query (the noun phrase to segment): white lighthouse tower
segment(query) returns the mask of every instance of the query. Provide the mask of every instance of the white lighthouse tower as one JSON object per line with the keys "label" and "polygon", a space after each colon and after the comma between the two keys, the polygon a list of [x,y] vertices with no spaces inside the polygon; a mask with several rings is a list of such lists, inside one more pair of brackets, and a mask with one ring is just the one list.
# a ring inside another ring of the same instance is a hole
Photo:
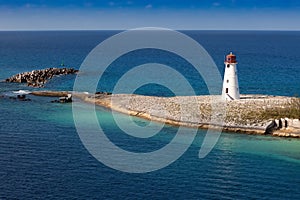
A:
{"label": "white lighthouse tower", "polygon": [[222,98],[225,100],[233,100],[240,99],[239,87],[238,82],[237,70],[236,66],[237,66],[236,56],[231,52],[230,54],[226,56],[226,58],[224,62],[225,66],[225,70],[223,84],[222,94]]}

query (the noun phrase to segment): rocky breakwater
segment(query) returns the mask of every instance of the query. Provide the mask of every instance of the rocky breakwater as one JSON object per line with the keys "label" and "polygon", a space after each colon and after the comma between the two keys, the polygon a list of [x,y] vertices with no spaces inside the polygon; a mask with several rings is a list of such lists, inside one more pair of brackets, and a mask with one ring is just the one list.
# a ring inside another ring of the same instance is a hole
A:
{"label": "rocky breakwater", "polygon": [[[102,92],[98,92],[94,94],[73,92],[37,91],[30,94],[42,96],[54,96],[65,97],[69,94],[76,98],[79,98],[87,102],[99,105],[126,114],[173,125],[180,126],[184,126],[198,128],[221,128],[225,131],[231,132],[263,135],[268,134],[275,136],[300,138],[300,99],[292,97],[257,95],[242,95],[240,100],[229,101],[225,102],[220,100],[221,96],[187,96],[165,97],[147,96],[127,94],[114,94]],[[212,124],[212,102],[215,102],[215,114],[217,118],[223,119]]]}
{"label": "rocky breakwater", "polygon": [[[155,121],[176,125],[200,128],[217,127],[222,127],[224,131],[251,134],[270,134],[274,136],[293,137],[300,137],[300,122],[298,123],[300,116],[300,98],[276,96],[256,95],[242,95],[240,100],[221,102],[215,113],[219,116],[223,115],[224,121],[219,123],[211,124],[212,110],[211,102],[216,102],[220,101],[220,96],[192,96],[160,97],[136,95],[118,94],[109,95],[99,94],[93,95],[82,95],[81,98],[88,102],[94,103],[127,114]],[[283,127],[272,129],[270,133],[267,128],[278,119],[286,119],[283,123]]]}
{"label": "rocky breakwater", "polygon": [[78,70],[71,68],[49,68],[45,69],[39,70],[34,70],[30,72],[25,72],[17,74],[11,77],[6,79],[5,82],[23,83],[27,83],[28,86],[33,87],[43,87],[46,82],[56,76],[63,75],[71,74],[75,74],[78,73]]}

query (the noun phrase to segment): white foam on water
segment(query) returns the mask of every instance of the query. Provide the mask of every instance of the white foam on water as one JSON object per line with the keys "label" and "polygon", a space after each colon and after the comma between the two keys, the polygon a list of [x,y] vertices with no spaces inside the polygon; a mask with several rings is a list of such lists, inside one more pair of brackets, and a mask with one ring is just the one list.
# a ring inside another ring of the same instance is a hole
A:
{"label": "white foam on water", "polygon": [[28,90],[20,90],[18,91],[13,91],[14,94],[22,94],[20,95],[24,94],[28,94],[31,92]]}

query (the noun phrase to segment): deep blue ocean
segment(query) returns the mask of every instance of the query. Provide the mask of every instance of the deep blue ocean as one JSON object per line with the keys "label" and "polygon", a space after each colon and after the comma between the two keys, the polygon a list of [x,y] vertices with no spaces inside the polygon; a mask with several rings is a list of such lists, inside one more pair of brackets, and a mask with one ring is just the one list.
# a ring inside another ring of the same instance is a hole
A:
{"label": "deep blue ocean", "polygon": [[[71,104],[50,104],[51,98],[29,96],[33,101],[17,101],[6,97],[0,99],[0,199],[35,199],[39,198],[58,199],[229,199],[300,199],[300,139],[292,139],[229,133],[223,133],[216,146],[207,157],[199,160],[198,155],[206,130],[200,130],[189,149],[180,158],[170,165],[160,170],[143,174],[124,173],[110,168],[95,159],[85,148],[76,131],[73,119]],[[182,31],[203,46],[212,57],[223,76],[224,56],[232,51],[237,55],[240,90],[242,94],[262,94],[292,96],[300,95],[300,32],[268,31]],[[0,32],[0,80],[21,72],[51,67],[60,67],[61,63],[78,69],[90,51],[102,41],[119,32],[117,31],[49,31],[29,32]],[[190,82],[197,94],[207,94],[207,89],[201,78],[190,69],[184,60],[165,52],[148,49],[134,52],[118,59],[112,66],[98,86],[99,91],[111,91],[116,80],[130,67],[153,61],[172,66],[182,72]],[[123,133],[116,125],[109,110],[97,106],[97,115],[109,139],[122,148],[135,152],[148,152],[156,150],[169,143],[176,133],[177,127],[165,126],[159,134],[148,139],[134,139]],[[56,77],[48,82],[43,90],[72,90],[75,75]],[[135,93],[148,95],[167,96],[173,95],[168,89],[155,85],[140,87]],[[25,85],[0,82],[0,95],[13,95],[12,91],[25,90],[33,90]],[[145,120],[134,118],[137,124],[148,124]],[[191,137],[190,129],[186,128],[186,138]],[[88,116],[84,116],[88,122]]]}

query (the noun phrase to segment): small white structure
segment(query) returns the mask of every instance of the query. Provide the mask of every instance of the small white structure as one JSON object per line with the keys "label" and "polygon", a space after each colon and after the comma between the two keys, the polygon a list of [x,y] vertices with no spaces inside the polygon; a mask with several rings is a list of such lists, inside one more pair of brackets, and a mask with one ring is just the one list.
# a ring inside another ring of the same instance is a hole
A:
{"label": "small white structure", "polygon": [[239,87],[238,82],[237,69],[236,65],[237,66],[236,56],[231,52],[230,54],[226,56],[226,58],[224,62],[225,66],[225,70],[223,84],[222,94],[222,98],[225,100],[233,100],[240,99]]}

